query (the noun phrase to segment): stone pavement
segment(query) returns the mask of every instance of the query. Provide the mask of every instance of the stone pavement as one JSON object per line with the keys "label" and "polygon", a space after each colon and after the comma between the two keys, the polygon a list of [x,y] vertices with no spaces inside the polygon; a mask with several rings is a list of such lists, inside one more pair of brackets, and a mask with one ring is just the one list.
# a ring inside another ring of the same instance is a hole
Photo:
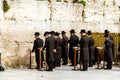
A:
{"label": "stone pavement", "polygon": [[0,80],[120,80],[120,68],[118,67],[113,67],[113,69],[111,70],[95,69],[95,67],[91,68],[89,68],[89,70],[85,72],[81,71],[74,71],[70,70],[74,68],[73,67],[65,66],[61,66],[63,67],[55,68],[53,72],[39,71],[38,71],[34,69],[7,69],[3,72],[0,72]]}

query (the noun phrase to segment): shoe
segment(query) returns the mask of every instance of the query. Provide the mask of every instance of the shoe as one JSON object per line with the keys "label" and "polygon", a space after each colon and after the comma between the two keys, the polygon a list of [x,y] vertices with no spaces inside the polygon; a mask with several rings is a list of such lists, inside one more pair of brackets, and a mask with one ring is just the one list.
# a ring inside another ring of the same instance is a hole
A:
{"label": "shoe", "polygon": [[87,66],[90,67],[94,67],[91,65]]}
{"label": "shoe", "polygon": [[63,63],[62,65],[67,65],[67,63]]}
{"label": "shoe", "polygon": [[47,69],[49,70],[45,70],[48,71],[53,71],[53,69]]}
{"label": "shoe", "polygon": [[37,67],[35,67],[35,69],[40,69]]}
{"label": "shoe", "polygon": [[106,70],[111,70],[111,68],[103,68]]}
{"label": "shoe", "polygon": [[86,69],[82,69],[81,71],[88,71]]}

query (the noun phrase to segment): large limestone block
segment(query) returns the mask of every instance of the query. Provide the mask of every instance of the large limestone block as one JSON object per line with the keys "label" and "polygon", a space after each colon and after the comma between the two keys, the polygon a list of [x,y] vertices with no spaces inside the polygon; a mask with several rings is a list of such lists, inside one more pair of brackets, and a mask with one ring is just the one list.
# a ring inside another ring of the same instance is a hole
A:
{"label": "large limestone block", "polygon": [[92,4],[94,0],[86,0],[86,3],[87,5],[91,5]]}
{"label": "large limestone block", "polygon": [[107,29],[112,33],[118,33],[119,32],[118,29],[119,25],[117,24],[109,23],[103,22],[99,22],[101,23],[95,23],[95,27],[97,28],[97,32],[104,33],[104,30]]}
{"label": "large limestone block", "polygon": [[105,0],[105,5],[108,6],[113,6],[114,4],[114,0]]}
{"label": "large limestone block", "polygon": [[119,23],[119,8],[116,6],[108,6],[110,7],[106,7],[104,10],[104,20],[110,23]]}
{"label": "large limestone block", "polygon": [[[29,3],[31,2],[26,3],[22,2],[21,3],[17,2],[14,2],[14,4],[11,4],[11,9],[6,13],[5,14],[5,19],[3,24],[5,27],[1,30],[7,34],[4,34],[9,36],[7,37],[12,43],[12,41],[25,42],[32,42],[34,35],[32,34],[37,31],[41,33],[42,36],[43,34],[46,30],[49,30],[49,19],[50,15],[48,2],[37,2]],[[32,35],[33,37],[30,36]]]}
{"label": "large limestone block", "polygon": [[120,0],[114,0],[115,2],[115,4],[116,6],[120,6]]}
{"label": "large limestone block", "polygon": [[0,23],[2,18],[3,20],[3,11],[2,4],[2,0],[0,2]]}
{"label": "large limestone block", "polygon": [[105,6],[101,6],[100,4],[99,6],[96,4],[92,4],[94,5],[87,5],[85,8],[85,22],[98,22],[103,21],[103,11]]}
{"label": "large limestone block", "polygon": [[76,20],[81,21],[82,20],[82,16],[81,18],[83,8],[81,4],[77,4],[67,3],[52,3],[52,13],[51,11],[52,16],[52,20],[60,21],[58,20],[63,21],[75,21]]}
{"label": "large limestone block", "polygon": [[105,1],[107,0],[94,0],[94,4],[95,3],[99,5],[105,5]]}
{"label": "large limestone block", "polygon": [[[30,56],[30,50],[32,50],[33,44],[27,43],[20,43],[19,56],[19,65],[28,65],[29,64]],[[33,54],[35,55],[34,52]]]}
{"label": "large limestone block", "polygon": [[22,2],[22,3],[17,2],[15,3],[9,6],[11,6],[10,10],[4,15],[7,17],[7,18],[15,20],[22,20],[20,21],[29,20],[33,20],[37,19],[38,20],[42,20],[49,19],[50,14],[49,16],[50,11],[49,13],[49,7],[48,2],[30,2],[26,3]]}

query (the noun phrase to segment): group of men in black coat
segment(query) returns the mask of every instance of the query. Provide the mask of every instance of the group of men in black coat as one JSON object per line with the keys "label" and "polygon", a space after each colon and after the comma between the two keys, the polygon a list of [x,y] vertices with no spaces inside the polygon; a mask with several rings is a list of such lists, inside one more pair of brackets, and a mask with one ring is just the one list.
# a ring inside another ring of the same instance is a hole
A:
{"label": "group of men in black coat", "polygon": [[[35,56],[36,54],[35,58],[36,56],[37,70],[39,67],[39,50],[37,49],[41,48],[43,50],[41,51],[46,50],[46,60],[48,67],[47,71],[53,71],[53,68],[58,67],[60,67],[61,63],[61,58],[63,58],[63,63],[64,61],[63,65],[66,65],[68,62],[68,37],[64,34],[67,32],[63,31],[61,32],[62,36],[62,38],[59,37],[60,33],[52,31],[50,32],[45,32],[44,35],[45,39],[45,43],[43,47],[43,40],[39,38],[39,34],[40,35],[37,31],[35,34],[35,39],[33,49],[32,51],[35,51]],[[43,53],[41,54],[43,55]],[[43,60],[43,56],[42,57]]]}
{"label": "group of men in black coat", "polygon": [[[45,39],[45,43],[43,47],[43,40],[38,36],[40,35],[39,32],[36,32],[35,35],[35,39],[33,49],[32,51],[35,51],[36,62],[37,64],[37,70],[40,66],[39,65],[39,50],[37,49],[46,50],[46,60],[48,67],[47,71],[53,71],[53,68],[58,67],[60,67],[61,63],[61,57],[63,60],[63,64],[61,65],[67,65],[68,63],[68,57],[71,61],[71,65],[69,66],[73,66],[74,64],[74,47],[80,47],[80,60],[82,63],[83,68],[82,71],[86,71],[88,70],[88,66],[91,67],[93,66],[95,62],[93,61],[95,60],[94,53],[94,40],[91,36],[92,32],[90,31],[86,32],[83,28],[80,32],[81,36],[80,41],[79,38],[75,33],[76,33],[74,29],[71,29],[70,32],[70,38],[68,39],[67,35],[66,37],[66,32],[64,31],[61,32],[62,38],[59,37],[60,33],[52,31],[50,32],[45,32],[44,35]],[[113,46],[114,46],[112,37],[110,36],[108,31],[106,29],[105,34],[105,59],[107,63],[107,68],[105,69],[112,69],[112,60],[113,50]],[[76,59],[76,63],[78,63],[78,52],[77,50]],[[43,52],[42,54],[42,62],[43,60]],[[69,42],[69,46],[68,48],[68,44]],[[77,67],[77,64],[76,65]]]}
{"label": "group of men in black coat", "polygon": [[[91,36],[92,32],[91,34],[91,31],[89,31],[87,32],[88,36],[87,37],[86,32],[83,28],[80,33],[81,33],[81,39],[79,40],[78,36],[75,35],[75,30],[72,29],[70,32],[71,34],[69,41],[70,46],[69,47],[69,57],[71,61],[72,64],[70,65],[73,66],[74,62],[74,49],[72,48],[76,47],[80,47],[80,62],[82,62],[83,69],[81,70],[83,71],[87,71],[88,70],[88,66],[92,67],[94,63],[94,40]],[[78,63],[78,53],[77,51],[76,58],[76,63]],[[89,62],[89,66],[88,64]],[[77,67],[77,64],[76,65]]]}

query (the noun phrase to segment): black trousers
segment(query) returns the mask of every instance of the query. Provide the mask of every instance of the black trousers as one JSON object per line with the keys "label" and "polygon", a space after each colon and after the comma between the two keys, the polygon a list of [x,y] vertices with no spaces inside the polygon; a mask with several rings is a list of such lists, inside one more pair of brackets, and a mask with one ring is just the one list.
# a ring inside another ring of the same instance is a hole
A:
{"label": "black trousers", "polygon": [[39,53],[37,51],[35,54],[35,58],[37,66],[37,69],[39,69],[39,62],[40,64],[39,59]]}
{"label": "black trousers", "polygon": [[107,67],[108,69],[112,69],[112,61],[106,61],[107,63]]}
{"label": "black trousers", "polygon": [[88,70],[88,61],[82,61],[83,70]]}
{"label": "black trousers", "polygon": [[68,64],[68,58],[63,57],[63,62],[64,64]]}
{"label": "black trousers", "polygon": [[49,69],[47,69],[52,71],[53,69],[53,63],[55,62],[48,62],[48,65]]}
{"label": "black trousers", "polygon": [[89,67],[93,66],[95,63],[95,61],[94,60],[90,60],[89,63]]}
{"label": "black trousers", "polygon": [[[37,65],[37,69],[41,68],[40,67],[40,60],[39,53],[36,53],[35,56],[36,63]],[[41,65],[42,68],[43,66],[43,58],[44,58],[42,53]]]}

